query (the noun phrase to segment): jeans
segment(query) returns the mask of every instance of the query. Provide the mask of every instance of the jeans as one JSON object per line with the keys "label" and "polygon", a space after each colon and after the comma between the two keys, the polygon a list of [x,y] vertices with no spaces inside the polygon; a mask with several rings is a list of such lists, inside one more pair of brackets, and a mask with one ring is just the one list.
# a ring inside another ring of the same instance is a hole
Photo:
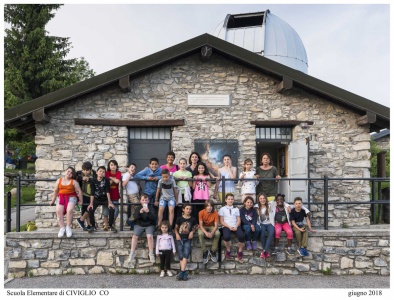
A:
{"label": "jeans", "polygon": [[[260,239],[262,246],[265,251],[269,251],[269,249],[273,240],[275,230],[273,225],[271,224],[261,224],[261,232]],[[268,235],[266,238],[266,231]]]}
{"label": "jeans", "polygon": [[257,241],[257,239],[260,235],[261,228],[260,227],[258,224],[256,224],[254,233],[253,231],[252,233],[251,226],[249,225],[242,225],[242,227],[245,233],[245,239],[246,241],[250,241],[252,235],[252,241]]}
{"label": "jeans", "polygon": [[191,240],[187,239],[180,239],[182,240],[177,240],[175,241],[177,253],[180,261],[184,258],[189,259],[191,248]]}

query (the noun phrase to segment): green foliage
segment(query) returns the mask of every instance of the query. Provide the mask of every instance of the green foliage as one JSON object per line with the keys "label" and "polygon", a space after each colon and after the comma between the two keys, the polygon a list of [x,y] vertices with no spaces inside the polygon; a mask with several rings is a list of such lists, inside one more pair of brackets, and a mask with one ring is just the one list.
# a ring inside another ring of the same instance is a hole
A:
{"label": "green foliage", "polygon": [[[377,155],[382,151],[383,151],[380,147],[375,141],[371,141],[371,145],[370,149],[371,155],[370,161],[371,159],[371,166],[370,170],[371,178],[377,177]],[[386,157],[386,177],[390,177],[390,150],[387,150]]]}
{"label": "green foliage", "polygon": [[[35,203],[35,195],[36,193],[35,186],[22,186],[21,189],[21,204],[30,204]],[[4,186],[4,195],[6,195],[12,189],[17,187],[15,186],[11,186],[8,185]],[[11,208],[16,206],[16,197],[12,197],[11,200]],[[4,208],[6,208],[6,197],[4,197]]]}
{"label": "green foliage", "polygon": [[327,267],[329,268],[324,269],[326,270],[322,270],[320,271],[324,274],[322,275],[332,275],[332,271],[331,268]]}

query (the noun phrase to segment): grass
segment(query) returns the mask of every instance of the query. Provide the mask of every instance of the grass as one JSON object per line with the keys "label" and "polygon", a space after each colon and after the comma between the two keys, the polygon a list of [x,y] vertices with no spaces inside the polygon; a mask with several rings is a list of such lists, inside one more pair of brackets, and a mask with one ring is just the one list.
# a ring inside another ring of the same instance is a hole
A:
{"label": "grass", "polygon": [[[379,217],[379,205],[381,211],[383,208],[383,204],[378,204],[376,205],[375,206],[375,215],[377,223],[383,223],[383,220],[380,220]],[[375,186],[375,199],[378,200],[382,200],[384,199],[379,199],[378,192],[378,184],[376,181]],[[390,187],[390,182],[381,182],[381,189],[383,189],[389,187]],[[370,219],[370,223],[373,224],[373,217],[371,213]],[[372,201],[372,193],[370,194],[370,198]],[[370,183],[371,188],[371,192],[372,190],[372,183]],[[383,194],[382,197],[380,198],[383,198]]]}
{"label": "grass", "polygon": [[332,273],[332,272],[331,268],[326,268],[325,270],[321,270],[321,271],[323,274],[324,275],[331,275]]}

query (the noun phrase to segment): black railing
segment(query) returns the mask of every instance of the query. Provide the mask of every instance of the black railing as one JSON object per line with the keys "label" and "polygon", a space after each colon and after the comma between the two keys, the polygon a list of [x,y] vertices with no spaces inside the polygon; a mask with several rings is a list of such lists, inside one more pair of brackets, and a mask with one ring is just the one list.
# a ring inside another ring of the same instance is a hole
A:
{"label": "black railing", "polygon": [[[223,176],[220,180],[214,179],[209,179],[209,181],[218,183],[218,181],[222,181],[222,203],[215,203],[215,205],[224,205],[224,195],[226,195],[225,186],[226,181],[278,181],[307,181],[310,183],[313,181],[323,181],[323,186],[324,202],[311,202],[309,197],[305,203],[310,209],[310,205],[322,205],[324,212],[324,222],[323,226],[325,230],[328,230],[328,206],[337,204],[344,205],[362,204],[364,205],[371,204],[372,224],[376,224],[376,219],[375,206],[381,204],[389,204],[391,200],[376,199],[376,183],[378,183],[378,198],[380,198],[381,192],[380,190],[381,182],[389,182],[391,178],[329,178],[325,176],[322,178],[283,178],[279,179],[271,178],[247,179],[227,179]],[[332,181],[368,181],[372,183],[371,190],[371,201],[361,201],[339,202],[329,201],[329,182]],[[30,206],[34,207],[39,206],[49,206],[49,203],[41,204],[21,204],[21,182],[54,181],[58,179],[23,179],[18,176],[16,179],[16,186],[17,190],[16,195],[16,231],[20,233],[20,209],[24,206]],[[124,224],[123,220],[124,206],[128,206],[139,205],[139,203],[123,203],[123,188],[120,184],[120,193],[121,197],[118,204],[114,204],[120,206],[119,212],[120,216],[120,231],[123,231]],[[6,222],[6,232],[11,232],[11,194],[9,191],[7,195]],[[189,179],[187,180],[175,180],[178,181],[201,181],[198,179]],[[203,205],[203,203],[193,203],[190,204],[194,206]],[[150,180],[131,179],[134,181],[148,181]],[[242,205],[242,202],[235,202],[234,205]],[[79,204],[87,206],[90,204],[82,204]]]}

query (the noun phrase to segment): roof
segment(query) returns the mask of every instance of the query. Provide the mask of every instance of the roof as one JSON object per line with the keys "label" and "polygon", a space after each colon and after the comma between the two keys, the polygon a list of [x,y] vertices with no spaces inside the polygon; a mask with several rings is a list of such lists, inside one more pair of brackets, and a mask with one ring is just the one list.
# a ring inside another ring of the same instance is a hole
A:
{"label": "roof", "polygon": [[375,141],[379,139],[384,137],[388,137],[390,134],[390,130],[386,129],[384,130],[380,130],[382,131],[372,134],[371,135],[371,139]]}
{"label": "roof", "polygon": [[46,111],[58,105],[114,83],[126,76],[135,76],[169,62],[194,53],[200,53],[201,47],[206,46],[212,47],[212,51],[220,54],[280,80],[284,78],[292,80],[294,86],[323,97],[327,100],[346,107],[362,115],[371,114],[376,116],[376,121],[370,126],[371,132],[390,127],[390,108],[367,99],[330,84],[291,68],[232,44],[209,34],[204,34],[191,39],[122,66],[67,87],[45,95],[9,109],[4,112],[4,122],[6,127],[14,127],[27,132],[35,132],[35,121],[32,116],[34,111]]}

